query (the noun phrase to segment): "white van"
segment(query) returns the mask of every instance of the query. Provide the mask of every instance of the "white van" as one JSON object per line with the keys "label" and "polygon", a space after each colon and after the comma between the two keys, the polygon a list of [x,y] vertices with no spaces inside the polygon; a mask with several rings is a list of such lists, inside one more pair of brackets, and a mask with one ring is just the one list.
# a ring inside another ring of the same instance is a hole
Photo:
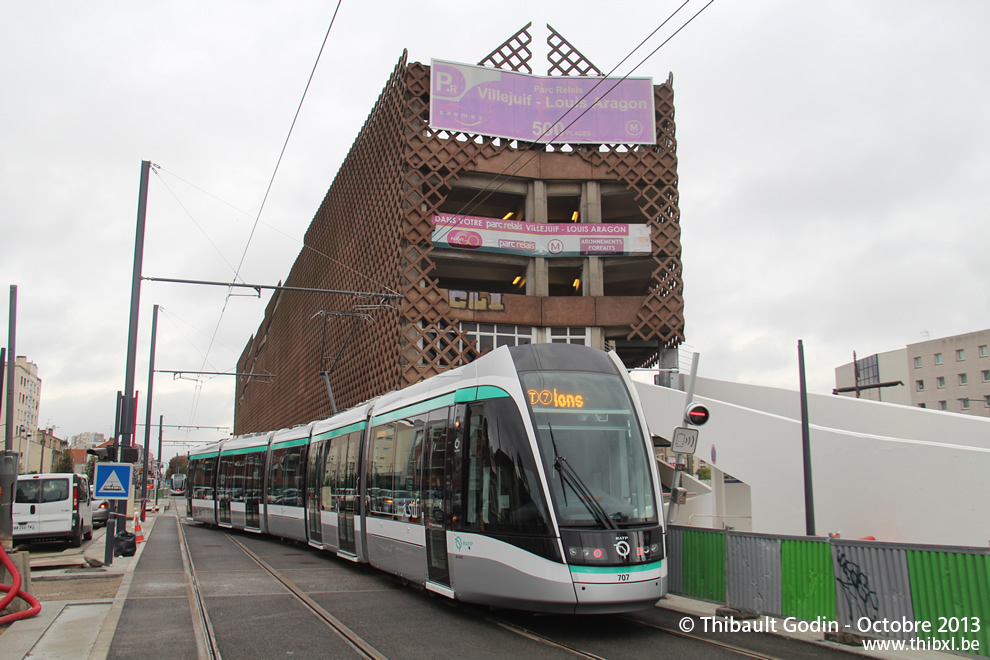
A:
{"label": "white van", "polygon": [[18,475],[12,514],[14,543],[65,540],[75,547],[80,547],[83,539],[88,540],[92,538],[93,527],[89,485],[86,475],[64,473],[48,473],[44,474]]}

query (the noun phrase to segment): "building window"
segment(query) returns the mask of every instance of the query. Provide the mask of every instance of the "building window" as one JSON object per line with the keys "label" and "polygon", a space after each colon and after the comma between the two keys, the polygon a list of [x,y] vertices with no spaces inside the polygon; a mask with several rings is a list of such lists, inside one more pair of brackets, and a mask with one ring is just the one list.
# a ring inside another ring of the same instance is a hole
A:
{"label": "building window", "polygon": [[520,326],[514,325],[466,322],[462,322],[460,326],[463,333],[476,342],[477,350],[481,352],[502,346],[514,346],[535,343],[535,329],[531,326]]}
{"label": "building window", "polygon": [[988,345],[980,345],[979,348],[979,357],[986,357],[990,356],[990,348],[988,348]]}
{"label": "building window", "polygon": [[915,357],[914,360],[914,368],[922,368],[922,358],[920,357]]}
{"label": "building window", "polygon": [[916,383],[916,391],[924,391],[924,381],[922,380],[917,380]]}
{"label": "building window", "polygon": [[880,383],[879,375],[878,356],[875,354],[870,356],[856,361],[857,376],[857,386],[875,385]]}
{"label": "building window", "polygon": [[937,377],[936,380],[936,384],[938,389],[942,389],[945,388],[945,378],[943,377]]}
{"label": "building window", "polygon": [[459,356],[464,347],[455,329],[447,325],[441,320],[436,327],[429,327],[425,320],[420,322],[424,329],[423,337],[418,340],[419,345],[424,351],[424,358],[420,363],[421,367],[431,362],[439,367],[444,368],[455,366],[460,366]]}
{"label": "building window", "polygon": [[922,408],[924,408],[923,409],[927,407],[925,403],[921,403],[917,404],[917,407]]}
{"label": "building window", "polygon": [[980,373],[982,373],[982,379],[983,383],[990,382],[990,370],[984,370]]}
{"label": "building window", "polygon": [[970,400],[967,398],[963,398],[961,401],[961,409],[964,410],[969,410],[970,408]]}
{"label": "building window", "polygon": [[943,363],[943,360],[942,353],[936,353],[934,356],[934,360],[936,365],[939,365]]}
{"label": "building window", "polygon": [[943,411],[947,410],[947,401],[943,400],[942,400],[938,402],[938,409]]}
{"label": "building window", "polygon": [[965,349],[957,349],[956,352],[956,360],[959,361],[964,361],[965,359]]}
{"label": "building window", "polygon": [[958,383],[960,386],[964,386],[968,384],[968,377],[966,373],[960,373],[962,374],[958,374]]}
{"label": "building window", "polygon": [[567,327],[561,328],[554,327],[549,329],[549,343],[568,343],[573,344],[588,345],[588,329],[585,327],[575,327],[571,328]]}

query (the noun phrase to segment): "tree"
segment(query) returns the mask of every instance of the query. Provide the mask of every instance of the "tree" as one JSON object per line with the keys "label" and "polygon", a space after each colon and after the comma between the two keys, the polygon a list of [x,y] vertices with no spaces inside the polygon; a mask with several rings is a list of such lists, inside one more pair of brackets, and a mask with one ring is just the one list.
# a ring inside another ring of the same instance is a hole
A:
{"label": "tree", "polygon": [[711,468],[707,466],[703,466],[698,469],[697,474],[697,479],[704,481],[711,481]]}
{"label": "tree", "polygon": [[177,473],[186,474],[188,465],[187,466],[188,460],[187,456],[177,455],[170,460],[166,473],[165,479],[170,479],[173,474]]}
{"label": "tree", "polygon": [[95,473],[95,466],[97,462],[97,456],[90,456],[86,464],[85,469],[86,475],[90,483],[94,483]]}
{"label": "tree", "polygon": [[74,472],[74,461],[71,452],[67,451],[60,453],[58,458],[52,468],[53,473],[70,473]]}

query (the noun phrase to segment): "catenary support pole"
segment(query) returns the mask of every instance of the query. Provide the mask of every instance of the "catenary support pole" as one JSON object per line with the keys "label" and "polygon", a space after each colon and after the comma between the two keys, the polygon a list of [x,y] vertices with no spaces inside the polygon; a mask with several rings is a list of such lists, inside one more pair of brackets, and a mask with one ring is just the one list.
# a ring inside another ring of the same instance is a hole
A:
{"label": "catenary support pole", "polygon": [[[10,289],[8,341],[8,351],[5,355],[6,359],[6,393],[4,399],[6,407],[5,414],[5,427],[4,450],[0,456],[0,547],[7,552],[11,552],[13,548],[12,533],[13,529],[12,509],[17,473],[18,456],[13,450],[14,385],[16,356],[16,308],[17,286],[11,284]],[[3,378],[0,377],[0,391],[4,386]]]}
{"label": "catenary support pole", "polygon": [[[133,427],[136,420],[136,401],[134,393],[140,292],[146,217],[147,198],[151,161],[142,161],[141,169],[132,276],[132,283],[126,363],[125,371],[124,408],[125,414],[121,416],[127,422],[121,425],[120,448],[130,448],[133,444]],[[120,500],[115,508],[122,518],[126,518],[126,501]]]}
{"label": "catenary support pole", "polygon": [[145,520],[145,506],[149,465],[151,420],[153,395],[153,387],[156,345],[157,323],[159,306],[155,304],[153,308],[149,366],[145,429],[145,445],[141,485],[141,521]]}
{"label": "catenary support pole", "polygon": [[808,403],[803,342],[799,339],[798,346],[800,388],[800,402],[802,437],[802,442],[806,528],[806,536],[816,536],[815,525],[810,436],[810,425],[808,417]]}
{"label": "catenary support pole", "polygon": [[157,455],[159,468],[156,471],[155,498],[155,505],[156,511],[158,506],[158,490],[162,487],[164,472],[162,454],[162,441],[163,415],[160,415],[160,418],[158,427],[159,431],[158,436],[158,451]]}

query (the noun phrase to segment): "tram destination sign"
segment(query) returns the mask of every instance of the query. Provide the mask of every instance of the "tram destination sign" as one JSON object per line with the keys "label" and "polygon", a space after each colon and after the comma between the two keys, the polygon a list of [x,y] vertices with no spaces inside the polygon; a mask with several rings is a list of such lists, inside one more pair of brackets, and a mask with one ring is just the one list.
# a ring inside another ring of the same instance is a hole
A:
{"label": "tram destination sign", "polygon": [[542,77],[479,66],[431,60],[431,79],[430,127],[435,130],[444,130],[543,143],[598,144],[656,144],[653,86],[652,78],[619,78],[576,76]]}

